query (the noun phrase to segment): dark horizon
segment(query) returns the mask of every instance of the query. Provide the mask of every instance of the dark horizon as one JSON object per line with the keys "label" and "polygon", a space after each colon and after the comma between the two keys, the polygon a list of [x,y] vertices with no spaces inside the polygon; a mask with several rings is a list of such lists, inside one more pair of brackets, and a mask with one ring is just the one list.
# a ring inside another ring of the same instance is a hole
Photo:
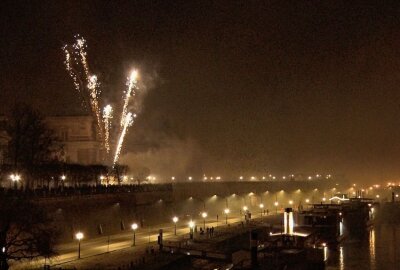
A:
{"label": "dark horizon", "polygon": [[65,43],[71,43],[75,34],[81,34],[88,42],[88,60],[91,68],[100,78],[103,104],[111,103],[118,109],[129,71],[134,67],[138,68],[145,88],[140,94],[134,107],[138,114],[137,121],[128,134],[123,160],[132,167],[147,166],[156,174],[172,175],[183,174],[231,175],[272,174],[281,175],[295,173],[345,174],[352,181],[362,183],[388,182],[399,179],[400,148],[397,143],[400,126],[399,90],[400,74],[400,6],[398,1],[311,1],[304,2],[278,1],[243,2],[234,4],[230,1],[204,2],[197,4],[187,1],[157,1],[115,2],[101,1],[67,2],[41,1],[36,3],[10,2],[1,4],[1,61],[0,98],[3,102],[0,114],[4,112],[17,101],[24,101],[37,107],[47,115],[80,114],[85,112],[63,64],[64,58],[61,48]]}

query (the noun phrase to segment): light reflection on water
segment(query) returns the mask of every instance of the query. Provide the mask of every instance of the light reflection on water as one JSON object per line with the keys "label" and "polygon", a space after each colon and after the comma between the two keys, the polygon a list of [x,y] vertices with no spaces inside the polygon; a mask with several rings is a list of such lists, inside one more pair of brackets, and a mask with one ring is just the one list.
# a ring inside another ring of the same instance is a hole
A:
{"label": "light reflection on water", "polygon": [[371,267],[374,267],[374,269],[376,264],[375,255],[375,250],[376,246],[375,241],[375,229],[371,229],[369,232],[369,245],[370,263]]}
{"label": "light reflection on water", "polygon": [[344,270],[344,265],[343,252],[343,248],[341,245],[339,248],[339,268],[340,270]]}
{"label": "light reflection on water", "polygon": [[326,269],[331,270],[335,269],[346,270],[350,269],[363,270],[383,270],[400,269],[400,224],[394,225],[385,224],[375,227],[363,235],[357,238],[347,239],[335,250],[329,249],[328,256],[327,265]]}

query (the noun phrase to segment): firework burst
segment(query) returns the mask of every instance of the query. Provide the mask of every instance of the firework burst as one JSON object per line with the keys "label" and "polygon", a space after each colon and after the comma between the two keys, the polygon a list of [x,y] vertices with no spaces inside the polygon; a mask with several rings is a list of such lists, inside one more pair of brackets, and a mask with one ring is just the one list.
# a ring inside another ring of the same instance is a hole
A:
{"label": "firework burst", "polygon": [[[86,108],[90,108],[91,113],[95,121],[97,134],[102,142],[107,154],[110,154],[111,147],[110,138],[111,121],[113,117],[113,108],[109,105],[105,106],[101,112],[100,94],[99,87],[100,84],[96,75],[91,74],[89,67],[86,49],[87,49],[86,41],[83,37],[75,36],[75,43],[70,45],[66,45],[62,48],[65,55],[65,60],[64,62],[66,69],[72,80],[75,88],[79,93]],[[128,129],[133,123],[136,114],[127,111],[131,97],[135,96],[137,90],[139,89],[137,85],[137,78],[138,74],[137,70],[133,70],[130,74],[127,80],[127,88],[124,93],[123,104],[120,122],[120,127],[118,135],[118,139],[113,160],[113,167],[117,164],[123,147],[123,143]]]}

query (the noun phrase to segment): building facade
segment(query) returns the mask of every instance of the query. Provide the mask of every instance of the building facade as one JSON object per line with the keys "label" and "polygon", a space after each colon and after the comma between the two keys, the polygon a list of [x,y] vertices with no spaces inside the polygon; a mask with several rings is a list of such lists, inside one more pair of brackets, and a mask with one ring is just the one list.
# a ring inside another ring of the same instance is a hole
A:
{"label": "building facade", "polygon": [[66,162],[66,163],[88,165],[101,164],[105,164],[105,152],[96,130],[94,118],[90,116],[53,116],[51,117],[46,117],[46,122],[49,128],[53,130],[63,145],[63,149],[60,155],[60,159]]}

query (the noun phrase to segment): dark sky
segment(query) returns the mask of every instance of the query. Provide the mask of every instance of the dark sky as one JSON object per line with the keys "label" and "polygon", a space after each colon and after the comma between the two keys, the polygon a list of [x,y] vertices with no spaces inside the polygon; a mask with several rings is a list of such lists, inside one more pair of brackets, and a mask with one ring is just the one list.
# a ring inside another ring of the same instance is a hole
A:
{"label": "dark sky", "polygon": [[63,65],[62,45],[73,40],[73,36],[79,32],[88,42],[89,65],[102,81],[102,100],[119,106],[127,74],[132,67],[138,67],[147,88],[140,97],[141,110],[137,122],[128,135],[127,148],[130,152],[124,159],[130,164],[147,166],[159,174],[199,173],[233,175],[268,172],[282,174],[295,172],[318,173],[345,173],[351,180],[359,181],[400,180],[400,49],[400,1],[282,1],[148,1],[6,1],[1,3],[0,78],[0,97],[3,108],[19,99],[31,102],[48,114],[74,114],[82,112],[79,100]]}

